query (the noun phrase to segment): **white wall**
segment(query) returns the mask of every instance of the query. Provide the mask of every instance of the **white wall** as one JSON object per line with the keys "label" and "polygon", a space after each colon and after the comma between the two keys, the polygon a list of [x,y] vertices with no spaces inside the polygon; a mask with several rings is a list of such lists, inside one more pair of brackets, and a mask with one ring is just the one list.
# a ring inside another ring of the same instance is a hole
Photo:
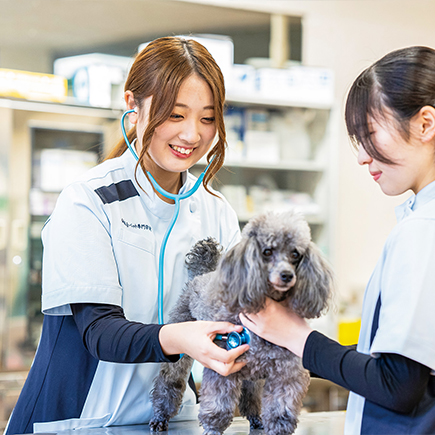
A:
{"label": "white wall", "polygon": [[49,49],[30,47],[8,47],[3,44],[0,48],[0,68],[6,68],[44,73],[52,73],[53,63],[52,54]]}
{"label": "white wall", "polygon": [[391,50],[411,45],[426,45],[435,47],[435,2],[431,0],[313,0],[306,1],[278,0],[261,1],[254,0],[196,0],[203,3],[303,16],[303,60],[306,65],[331,67],[336,73],[336,99],[338,110],[338,155],[333,170],[337,172],[337,209],[334,236],[335,249],[334,262],[339,294],[346,299],[356,290],[361,295],[379,256],[386,237],[395,223],[394,206],[402,202],[409,194],[394,198],[385,196],[371,178],[366,167],[359,167],[346,135],[344,124],[343,109],[346,94],[349,87],[360,71]]}

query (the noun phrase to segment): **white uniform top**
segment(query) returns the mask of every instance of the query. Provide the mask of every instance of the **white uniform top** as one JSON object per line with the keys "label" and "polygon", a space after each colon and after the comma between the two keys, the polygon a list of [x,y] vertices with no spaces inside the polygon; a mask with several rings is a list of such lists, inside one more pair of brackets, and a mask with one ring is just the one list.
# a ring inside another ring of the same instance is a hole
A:
{"label": "white uniform top", "polygon": [[[416,361],[435,370],[435,317],[434,313],[435,301],[435,181],[396,208],[397,224],[389,236],[366,289],[363,306],[361,330],[357,351],[375,356],[384,353],[395,353]],[[350,392],[346,416],[345,434],[354,435],[360,433],[364,415],[365,398]],[[381,305],[378,328],[372,344],[370,345],[371,328],[376,305],[380,295]]]}
{"label": "white uniform top", "polygon": [[[136,171],[140,187],[135,179],[136,161],[128,149],[121,157],[109,160],[92,169],[80,180],[68,186],[61,194],[55,209],[43,230],[42,236],[44,245],[42,310],[45,315],[70,315],[71,311],[69,304],[76,303],[114,304],[122,307],[128,320],[146,323],[158,323],[157,297],[159,252],[162,240],[171,219],[175,206],[162,201],[156,194],[140,168]],[[149,392],[160,365],[156,363],[122,364],[99,361],[80,419],[52,423],[34,424],[37,431],[55,431],[83,427],[99,427],[145,423],[152,415]],[[212,196],[201,186],[196,193],[180,202],[180,214],[167,243],[164,265],[164,313],[166,321],[187,279],[185,255],[197,240],[212,236],[227,249],[239,241],[240,233],[236,214],[222,195]],[[197,179],[187,172],[180,194],[190,189]],[[188,404],[196,403],[189,388],[186,393]],[[181,413],[187,415],[185,405]],[[186,418],[196,418],[194,413]]]}

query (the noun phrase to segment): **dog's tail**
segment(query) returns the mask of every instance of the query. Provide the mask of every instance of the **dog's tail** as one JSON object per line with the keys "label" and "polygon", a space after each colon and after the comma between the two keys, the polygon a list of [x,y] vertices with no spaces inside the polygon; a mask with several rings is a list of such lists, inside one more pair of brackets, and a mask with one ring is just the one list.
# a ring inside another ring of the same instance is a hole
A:
{"label": "dog's tail", "polygon": [[222,247],[215,239],[210,237],[208,238],[197,242],[186,256],[186,262],[189,278],[191,280],[197,276],[205,274],[216,270],[218,261],[221,255]]}

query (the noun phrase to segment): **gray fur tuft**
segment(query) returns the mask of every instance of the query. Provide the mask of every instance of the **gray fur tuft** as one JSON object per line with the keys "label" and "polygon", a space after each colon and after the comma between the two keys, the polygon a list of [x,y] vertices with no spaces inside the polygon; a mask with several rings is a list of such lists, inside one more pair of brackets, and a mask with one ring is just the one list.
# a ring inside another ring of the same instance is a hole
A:
{"label": "gray fur tuft", "polygon": [[221,254],[222,248],[215,239],[209,237],[207,239],[197,242],[192,249],[186,256],[186,263],[188,271],[189,280],[191,280],[197,276],[205,274],[216,270],[217,264]]}

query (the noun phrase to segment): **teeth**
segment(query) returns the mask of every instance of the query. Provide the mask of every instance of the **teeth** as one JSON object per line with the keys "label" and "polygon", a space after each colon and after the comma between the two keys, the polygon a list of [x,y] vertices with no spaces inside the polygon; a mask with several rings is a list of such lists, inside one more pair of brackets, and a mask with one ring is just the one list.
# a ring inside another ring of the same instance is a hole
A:
{"label": "teeth", "polygon": [[182,154],[188,155],[192,153],[193,152],[193,148],[184,148],[172,145],[170,146],[176,151]]}

